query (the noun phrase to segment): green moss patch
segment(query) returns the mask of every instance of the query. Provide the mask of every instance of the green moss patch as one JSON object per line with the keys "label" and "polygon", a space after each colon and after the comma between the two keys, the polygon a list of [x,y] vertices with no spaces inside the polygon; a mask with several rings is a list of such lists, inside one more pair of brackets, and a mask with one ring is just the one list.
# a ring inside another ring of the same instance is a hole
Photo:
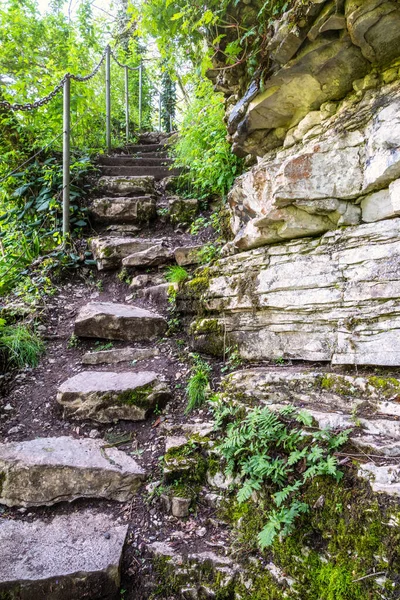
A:
{"label": "green moss patch", "polygon": [[129,390],[124,392],[119,395],[118,399],[120,403],[125,404],[132,406],[136,406],[140,408],[149,408],[149,397],[153,390],[153,385],[146,385],[141,387],[140,387],[133,390]]}

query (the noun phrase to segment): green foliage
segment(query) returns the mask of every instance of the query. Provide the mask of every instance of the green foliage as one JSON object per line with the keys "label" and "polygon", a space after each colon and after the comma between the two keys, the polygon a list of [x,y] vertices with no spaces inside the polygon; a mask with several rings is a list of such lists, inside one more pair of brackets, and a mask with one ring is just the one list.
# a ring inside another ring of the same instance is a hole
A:
{"label": "green foliage", "polygon": [[322,593],[320,596],[321,600],[361,600],[365,598],[365,593],[361,586],[353,583],[353,575],[348,567],[339,565],[335,565],[331,563],[322,565],[317,578],[316,585]]}
{"label": "green foliage", "polygon": [[230,346],[226,348],[225,352],[225,356],[224,365],[221,369],[222,373],[230,372],[237,369],[241,366],[243,362],[238,349],[238,345],[234,346]]}
{"label": "green foliage", "polygon": [[224,105],[223,96],[214,92],[211,82],[204,81],[197,84],[195,96],[185,115],[180,130],[180,136],[173,149],[176,166],[187,170],[187,174],[181,176],[180,186],[190,189],[193,194],[205,197],[214,194],[224,195],[228,191],[237,175],[242,171],[242,161],[232,154],[230,146],[226,140],[226,129],[224,123]]}
{"label": "green foliage", "polygon": [[113,349],[114,345],[113,342],[103,342],[97,341],[94,346],[94,351],[96,352],[105,351]]}
{"label": "green foliage", "polygon": [[182,266],[174,265],[167,269],[165,276],[166,281],[170,283],[176,283],[178,284],[188,279],[189,273]]}
{"label": "green foliage", "polygon": [[176,90],[176,81],[173,80],[168,69],[164,67],[161,79],[161,116],[164,130],[167,132],[173,131],[176,112],[176,103],[177,99]]}
{"label": "green foliage", "polygon": [[5,358],[6,363],[10,366],[21,368],[27,366],[36,367],[40,358],[44,351],[44,344],[37,334],[34,333],[31,328],[22,324],[11,325],[7,325],[3,319],[0,319],[0,352]]}
{"label": "green foliage", "polygon": [[198,256],[199,258],[200,264],[208,264],[214,261],[219,257],[221,252],[222,246],[218,245],[218,243],[209,242],[202,247],[198,252]]}
{"label": "green foliage", "polygon": [[209,224],[208,220],[204,217],[198,217],[191,225],[190,230],[190,234],[193,235],[197,235],[201,230],[206,228]]}
{"label": "green foliage", "polygon": [[186,410],[185,412],[188,413],[197,408],[200,408],[205,402],[207,398],[209,386],[209,375],[211,371],[210,365],[199,357],[196,353],[192,355],[194,363],[191,376],[188,383],[186,390],[188,400]]}
{"label": "green foliage", "polygon": [[[6,100],[28,102],[46,96],[67,72],[86,75],[99,61],[103,49],[115,31],[115,20],[103,12],[95,14],[91,0],[79,0],[74,6],[78,9],[66,14],[64,1],[51,3],[45,13],[40,12],[36,0],[3,0],[0,9],[0,72],[4,78],[4,83],[0,88],[0,95]],[[82,149],[104,149],[104,113],[105,99],[104,70],[100,69],[97,75],[86,83],[71,81],[71,105],[72,147]],[[1,141],[8,140],[19,153],[21,149],[21,136],[28,138],[30,143],[37,141],[37,145],[45,145],[62,131],[62,94],[58,94],[50,103],[31,113],[19,113],[10,135],[0,136]],[[125,127],[124,100],[124,71],[112,61],[112,125],[113,143],[118,144]],[[120,61],[134,67],[139,64],[142,51],[140,40],[129,26],[129,15],[124,26],[124,39],[115,51]],[[130,72],[129,80],[131,104],[131,132],[138,121],[138,72]],[[151,93],[146,74],[144,80],[143,115],[145,124],[151,122]],[[0,119],[0,133],[6,134],[9,129]],[[62,145],[59,138],[53,147],[58,150]],[[13,119],[13,115],[5,113],[6,120]]]}
{"label": "green foliage", "polygon": [[[94,169],[87,156],[77,157],[71,164],[70,216],[72,235],[70,247],[61,249],[62,235],[62,172],[60,159],[49,155],[28,165],[24,170],[13,175],[0,184],[0,220],[1,224],[0,237],[0,295],[4,295],[17,285],[31,277],[26,290],[33,290],[49,282],[48,275],[50,271],[60,267],[72,267],[81,262],[91,263],[89,257],[91,253],[78,253],[74,250],[73,241],[87,225],[87,209],[81,204],[91,189],[86,177]],[[30,267],[33,263],[37,265],[37,274],[33,277]]]}
{"label": "green foliage", "polygon": [[348,431],[336,435],[328,430],[319,431],[311,428],[312,416],[305,411],[298,411],[291,405],[273,413],[268,407],[256,407],[250,410],[243,416],[236,407],[228,408],[227,403],[215,398],[212,404],[217,423],[221,424],[229,420],[223,441],[219,444],[218,449],[227,461],[226,473],[230,475],[239,475],[241,482],[241,486],[237,493],[238,503],[247,502],[255,493],[262,498],[267,495],[276,507],[269,511],[268,520],[257,536],[261,550],[271,546],[277,536],[284,537],[293,531],[297,517],[309,510],[309,505],[301,499],[301,491],[307,482],[318,476],[327,475],[339,482],[343,474],[338,468],[337,460],[334,454],[335,450],[347,441]]}
{"label": "green foliage", "polygon": [[69,339],[67,344],[67,348],[70,349],[71,349],[75,348],[79,346],[80,342],[79,338],[74,334],[72,334]]}

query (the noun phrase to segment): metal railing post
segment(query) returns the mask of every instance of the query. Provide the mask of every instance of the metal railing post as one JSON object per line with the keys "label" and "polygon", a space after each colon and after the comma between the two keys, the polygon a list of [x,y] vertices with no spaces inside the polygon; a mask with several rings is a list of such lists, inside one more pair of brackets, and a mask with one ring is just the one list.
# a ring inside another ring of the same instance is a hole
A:
{"label": "metal railing post", "polygon": [[125,108],[126,122],[126,141],[128,144],[129,140],[129,87],[128,68],[129,67],[125,66],[125,100],[126,104]]}
{"label": "metal railing post", "polygon": [[142,99],[143,71],[143,67],[142,62],[140,62],[139,71],[139,131],[141,131],[142,123]]}
{"label": "metal railing post", "polygon": [[107,152],[110,153],[111,149],[111,88],[110,57],[111,59],[110,50],[110,46],[107,46],[106,53],[106,144]]}
{"label": "metal railing post", "polygon": [[70,232],[70,151],[70,77],[67,76],[63,85],[63,234],[65,238]]}
{"label": "metal railing post", "polygon": [[159,131],[161,132],[162,125],[161,120],[162,102],[162,96],[160,92],[159,94]]}

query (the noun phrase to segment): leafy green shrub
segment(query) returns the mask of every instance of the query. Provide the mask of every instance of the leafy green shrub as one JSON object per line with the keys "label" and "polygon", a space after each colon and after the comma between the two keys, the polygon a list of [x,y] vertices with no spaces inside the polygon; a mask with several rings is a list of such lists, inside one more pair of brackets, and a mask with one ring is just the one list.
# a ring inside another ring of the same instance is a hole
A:
{"label": "leafy green shrub", "polygon": [[29,327],[20,324],[14,325],[7,325],[3,319],[0,319],[0,352],[4,357],[6,364],[19,368],[26,366],[34,367],[38,364],[40,357],[44,351],[44,345],[42,341]]}
{"label": "leafy green shrub", "polygon": [[226,128],[224,122],[224,105],[223,96],[214,92],[211,82],[203,81],[197,85],[195,98],[188,109],[181,126],[179,138],[174,148],[175,166],[184,168],[188,170],[187,174],[181,177],[182,181],[190,188],[191,192],[204,197],[214,194],[224,195],[231,187],[235,177],[242,171],[242,161],[232,154],[230,146],[226,140]]}
{"label": "leafy green shrub", "polygon": [[189,273],[181,266],[177,265],[173,265],[166,270],[165,277],[166,281],[170,283],[180,283],[184,281],[189,278]]}
{"label": "leafy green shrub", "polygon": [[[62,203],[62,169],[60,159],[54,156],[48,156],[29,165],[22,171],[13,175],[0,184],[0,244],[1,248],[0,259],[0,295],[6,294],[22,280],[27,277],[30,265],[40,257],[47,256],[46,261],[40,265],[42,274],[56,267],[73,266],[80,261],[88,263],[88,254],[81,256],[74,251],[73,247],[61,249]],[[91,188],[85,177],[94,169],[89,158],[85,156],[77,158],[71,165],[70,216],[72,239],[77,236],[87,224],[87,208],[81,205]]]}
{"label": "leafy green shrub", "polygon": [[209,387],[209,376],[211,369],[210,365],[200,358],[197,354],[192,355],[194,361],[194,365],[192,369],[192,374],[189,380],[186,390],[188,400],[186,410],[185,412],[188,413],[197,408],[201,407],[205,402],[207,398],[207,391]]}
{"label": "leafy green shrub", "polygon": [[227,425],[223,442],[218,445],[218,449],[227,461],[226,474],[240,476],[241,486],[237,493],[239,505],[249,500],[255,492],[260,499],[267,499],[274,508],[270,508],[268,521],[258,535],[258,542],[261,549],[270,547],[277,535],[284,537],[294,529],[296,518],[309,510],[308,504],[301,499],[301,491],[307,482],[320,475],[328,475],[339,481],[344,474],[338,469],[337,460],[333,453],[348,440],[348,431],[335,434],[327,430],[307,429],[312,427],[312,416],[304,410],[297,411],[292,405],[273,412],[267,407],[257,407],[250,409],[244,417],[238,407],[219,400],[212,403],[217,423],[222,424],[227,418],[232,421]]}

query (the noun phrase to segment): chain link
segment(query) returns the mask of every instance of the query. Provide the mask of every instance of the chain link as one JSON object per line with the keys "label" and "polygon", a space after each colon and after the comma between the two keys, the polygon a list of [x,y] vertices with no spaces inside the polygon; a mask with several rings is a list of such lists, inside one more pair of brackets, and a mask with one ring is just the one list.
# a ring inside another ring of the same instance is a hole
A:
{"label": "chain link", "polygon": [[86,82],[95,76],[99,70],[105,58],[107,50],[107,46],[104,50],[99,62],[90,74],[83,76],[66,73],[62,79],[48,95],[34,102],[25,104],[17,103],[13,104],[7,101],[0,101],[0,109],[2,108],[15,111],[28,111],[36,109],[47,104],[63,89],[65,81],[69,78],[79,82]]}
{"label": "chain link", "polygon": [[140,66],[135,67],[131,67],[127,65],[121,63],[117,58],[114,53],[112,49],[110,47],[110,53],[117,65],[121,67],[122,68],[128,68],[128,70],[135,71],[141,68],[140,67]]}

